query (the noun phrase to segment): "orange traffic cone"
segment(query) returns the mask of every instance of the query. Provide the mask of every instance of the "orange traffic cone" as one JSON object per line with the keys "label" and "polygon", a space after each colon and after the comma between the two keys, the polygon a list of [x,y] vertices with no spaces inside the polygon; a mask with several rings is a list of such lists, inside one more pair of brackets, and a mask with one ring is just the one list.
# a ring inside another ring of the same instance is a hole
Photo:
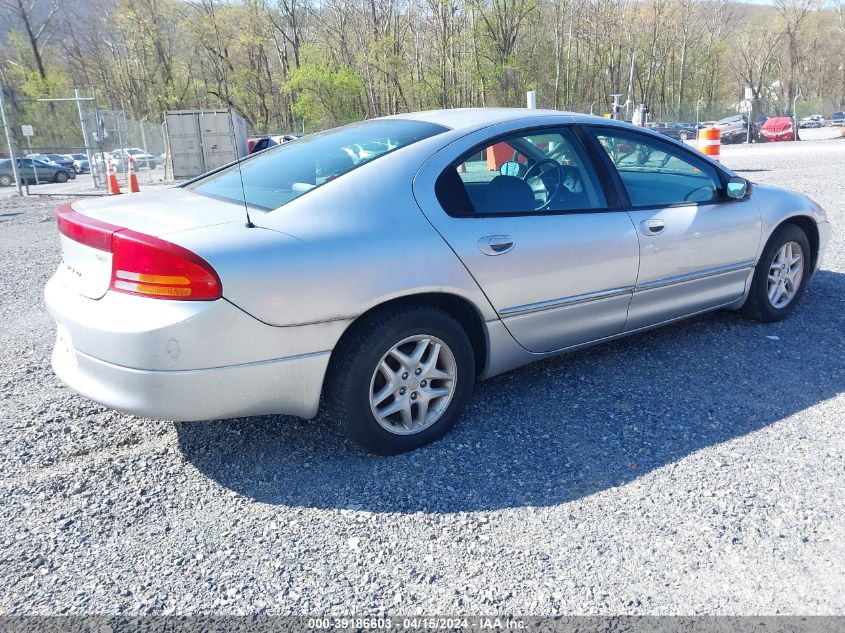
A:
{"label": "orange traffic cone", "polygon": [[116,167],[111,156],[107,155],[107,175],[108,195],[114,195],[122,193],[120,189],[117,177]]}
{"label": "orange traffic cone", "polygon": [[127,154],[128,162],[127,169],[128,167],[129,191],[131,193],[136,193],[140,192],[139,182],[138,181],[135,168],[135,162],[133,157],[129,154]]}

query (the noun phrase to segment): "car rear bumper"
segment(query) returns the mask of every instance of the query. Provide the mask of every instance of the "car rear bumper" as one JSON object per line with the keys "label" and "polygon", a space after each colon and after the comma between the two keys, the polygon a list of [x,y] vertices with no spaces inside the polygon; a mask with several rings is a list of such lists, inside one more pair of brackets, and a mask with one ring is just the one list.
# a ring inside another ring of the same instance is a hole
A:
{"label": "car rear bumper", "polygon": [[46,306],[57,323],[57,342],[51,359],[55,373],[72,389],[102,404],[132,414],[166,420],[202,420],[266,414],[286,414],[309,418],[316,414],[330,354],[349,321],[335,321],[287,327],[271,326],[255,319],[224,299],[213,301],[173,301],[143,298],[109,291],[100,299],[89,299],[66,287],[57,273],[45,287]]}
{"label": "car rear bumper", "polygon": [[94,358],[75,350],[67,330],[60,324],[52,359],[53,369],[60,379],[75,391],[101,404],[120,411],[149,418],[179,421],[208,420],[267,414],[285,414],[308,418],[316,415],[324,376],[331,352],[325,352],[262,362],[209,369],[178,371],[154,371],[126,368]]}

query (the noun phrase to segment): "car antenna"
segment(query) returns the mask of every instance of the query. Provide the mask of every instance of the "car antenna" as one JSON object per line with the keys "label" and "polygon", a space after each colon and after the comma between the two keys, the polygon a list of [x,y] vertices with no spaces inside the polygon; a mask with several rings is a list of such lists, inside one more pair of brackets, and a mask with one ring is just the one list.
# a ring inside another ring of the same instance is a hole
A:
{"label": "car antenna", "polygon": [[[222,68],[223,87],[228,108],[228,117],[231,135],[236,154],[236,161],[241,187],[246,219],[245,228],[255,228],[256,225],[251,221],[246,195],[240,156],[235,134],[234,117],[227,76],[225,68]],[[209,0],[209,6],[217,44],[219,50],[223,50],[220,40],[219,31],[216,20],[216,15],[214,7],[214,0]]]}
{"label": "car antenna", "polygon": [[[246,219],[245,228],[255,228],[255,224],[251,220],[249,213],[248,203],[246,197],[244,181],[241,165],[241,158],[238,154],[237,160],[237,165],[240,181]],[[234,141],[234,113],[230,111],[229,116],[233,139]],[[239,151],[236,144],[236,155]]]}

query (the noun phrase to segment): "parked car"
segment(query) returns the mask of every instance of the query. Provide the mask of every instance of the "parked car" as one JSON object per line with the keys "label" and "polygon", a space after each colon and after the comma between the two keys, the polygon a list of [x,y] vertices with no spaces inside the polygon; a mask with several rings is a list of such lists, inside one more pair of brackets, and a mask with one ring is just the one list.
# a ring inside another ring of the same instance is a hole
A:
{"label": "parked car", "polygon": [[[747,115],[743,114],[738,114],[721,119],[714,124],[721,129],[721,142],[725,144],[746,142],[748,138],[748,133],[749,121]],[[751,123],[751,141],[755,142],[759,140],[759,126],[755,123]]]}
{"label": "parked car", "polygon": [[788,141],[794,141],[796,138],[796,132],[793,119],[790,117],[771,117],[762,126],[760,130],[760,140],[769,142]]}
{"label": "parked car", "polygon": [[43,156],[53,163],[69,169],[74,169],[74,159],[73,159],[61,154],[51,153],[46,153],[41,155]]}
{"label": "parked car", "polygon": [[799,128],[820,128],[824,126],[825,122],[823,115],[815,114],[817,115],[812,115],[802,118],[799,123]]}
{"label": "parked car", "polygon": [[39,162],[51,165],[59,165],[59,163],[54,162],[48,155],[39,153],[31,153],[33,154],[28,154],[24,157],[27,158],[39,161]]}
{"label": "parked car", "polygon": [[57,165],[69,169],[73,169],[73,160],[66,157],[67,156],[51,153],[41,153],[37,154],[30,154],[25,157],[30,158],[51,165]]}
{"label": "parked car", "polygon": [[[76,178],[76,171],[73,167],[73,161],[63,157],[61,154],[28,154],[25,158],[33,161],[41,165],[48,165],[52,167],[59,167],[65,170],[67,173],[69,181]],[[39,181],[42,179],[39,175]]]}
{"label": "parked car", "polygon": [[675,139],[685,141],[691,139],[696,139],[698,128],[694,123],[665,123],[655,124],[650,128],[655,131]]}
{"label": "parked car", "polygon": [[56,166],[62,168],[67,174],[69,180],[73,180],[76,179],[77,175],[72,163],[64,159],[60,162],[55,159],[55,157],[61,157],[61,155],[45,154],[46,160],[38,159],[33,159],[33,161],[52,166]]}
{"label": "parked car", "polygon": [[834,112],[829,119],[831,126],[836,126],[840,127],[845,125],[845,112]]}
{"label": "parked car", "polygon": [[248,154],[254,153],[254,148],[256,143],[261,140],[267,137],[263,136],[258,136],[256,137],[249,137],[247,140],[247,146]]}
{"label": "parked car", "polygon": [[156,157],[143,151],[141,148],[123,148],[112,152],[113,157],[124,164],[124,169],[130,155],[131,155],[135,162],[135,168],[138,169],[144,168],[154,170],[157,166]]}
{"label": "parked car", "polygon": [[73,167],[77,174],[87,173],[90,172],[90,164],[86,154],[77,153],[75,154],[64,155],[73,161]]}
{"label": "parked car", "polygon": [[271,135],[260,137],[253,137],[248,140],[248,150],[250,154],[256,153],[263,150],[297,139],[303,135],[287,134],[283,135]]}
{"label": "parked car", "polygon": [[[76,177],[76,173],[72,169],[27,157],[15,159],[20,183],[30,185],[52,183],[63,183]],[[0,186],[11,186],[15,184],[11,161],[10,159],[2,159],[0,163]]]}
{"label": "parked car", "polygon": [[[281,145],[168,190],[64,204],[57,212],[64,262],[45,288],[46,303],[59,328],[51,365],[66,385],[107,406],[151,418],[196,420],[272,414],[314,417],[321,399],[353,440],[371,452],[393,454],[432,442],[454,426],[468,402],[475,382],[536,360],[724,307],[765,323],[779,321],[791,314],[817,267],[831,231],[824,209],[801,194],[752,183],[682,143],[650,131],[603,118],[541,110],[463,109],[416,113],[366,121]],[[385,149],[356,161],[348,150],[356,146]]]}

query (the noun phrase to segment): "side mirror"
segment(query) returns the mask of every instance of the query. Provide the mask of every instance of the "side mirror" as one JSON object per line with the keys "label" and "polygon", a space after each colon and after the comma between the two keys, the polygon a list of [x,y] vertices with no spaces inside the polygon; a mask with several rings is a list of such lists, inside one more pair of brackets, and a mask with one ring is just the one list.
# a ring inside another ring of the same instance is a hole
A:
{"label": "side mirror", "polygon": [[749,183],[745,178],[737,177],[733,177],[728,182],[726,188],[726,193],[729,198],[736,199],[740,199],[746,196],[749,191]]}
{"label": "side mirror", "polygon": [[506,161],[500,166],[499,171],[500,175],[513,176],[519,176],[522,167],[519,162],[511,161]]}

